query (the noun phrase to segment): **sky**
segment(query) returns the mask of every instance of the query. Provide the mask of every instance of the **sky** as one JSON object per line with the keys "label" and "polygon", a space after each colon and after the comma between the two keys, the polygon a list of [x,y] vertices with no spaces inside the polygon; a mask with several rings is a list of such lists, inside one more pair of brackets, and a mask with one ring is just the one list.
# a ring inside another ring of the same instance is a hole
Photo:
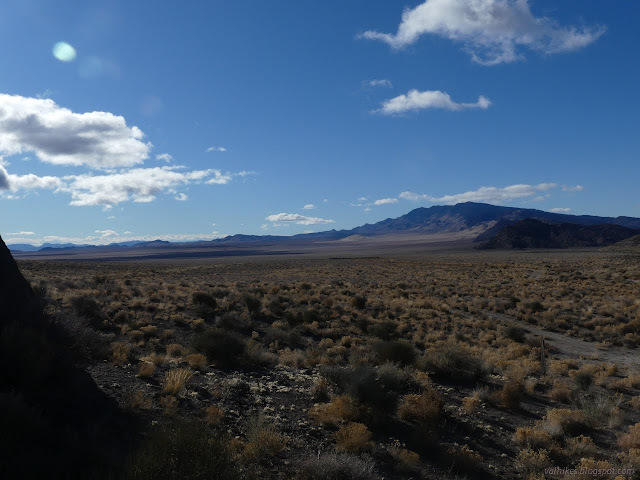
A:
{"label": "sky", "polygon": [[216,238],[233,234],[283,235],[348,228],[402,215],[415,208],[472,201],[577,214],[640,216],[640,170],[639,121],[640,35],[637,30],[640,2],[623,1],[463,0],[390,1],[374,0],[165,2],[4,0],[0,5],[0,233],[7,243],[74,242],[100,244],[133,239],[183,241]]}

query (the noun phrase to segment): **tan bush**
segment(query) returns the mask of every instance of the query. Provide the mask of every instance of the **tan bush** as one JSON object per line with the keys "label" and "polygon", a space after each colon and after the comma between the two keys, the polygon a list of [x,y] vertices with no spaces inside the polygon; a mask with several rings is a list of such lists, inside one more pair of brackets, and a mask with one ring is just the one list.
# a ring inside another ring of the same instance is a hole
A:
{"label": "tan bush", "polygon": [[329,425],[337,425],[343,422],[356,420],[358,416],[358,410],[353,400],[347,394],[333,398],[329,403],[315,406],[308,412],[310,416],[319,423],[326,426]]}
{"label": "tan bush", "polygon": [[552,442],[551,435],[545,431],[537,429],[525,427],[518,427],[514,435],[513,439],[516,444],[520,446],[535,450],[544,449],[549,449]]}
{"label": "tan bush", "polygon": [[252,461],[267,457],[271,457],[276,455],[286,448],[287,442],[287,438],[279,433],[271,426],[266,424],[264,419],[258,419],[252,427],[247,436],[247,442],[244,446],[242,457],[246,460]]}
{"label": "tan bush", "polygon": [[593,457],[597,452],[597,448],[593,440],[589,437],[582,435],[575,438],[568,439],[566,443],[566,450],[569,456],[574,458]]}
{"label": "tan bush", "polygon": [[468,414],[472,414],[476,412],[480,408],[482,401],[476,396],[470,396],[462,398],[462,409]]}
{"label": "tan bush", "polygon": [[362,423],[349,423],[349,424],[341,426],[335,435],[337,448],[339,451],[343,451],[351,453],[359,453],[369,448],[372,435],[368,428]]}
{"label": "tan bush", "polygon": [[189,366],[194,369],[201,369],[207,365],[207,360],[206,356],[202,354],[195,353],[187,356],[186,359]]}
{"label": "tan bush", "polygon": [[635,425],[630,426],[627,433],[623,435],[619,438],[617,443],[621,448],[626,450],[633,449],[640,449],[640,423],[636,423]]}
{"label": "tan bush", "polygon": [[420,394],[409,394],[404,397],[398,409],[398,417],[405,421],[416,424],[423,428],[433,428],[440,418],[442,413],[443,401],[439,393],[434,390],[429,390]]}
{"label": "tan bush", "polygon": [[145,361],[143,361],[139,366],[138,372],[137,376],[141,378],[148,378],[152,376],[154,374],[156,367],[153,363]]}
{"label": "tan bush", "polygon": [[518,466],[524,473],[531,474],[542,473],[544,469],[551,466],[551,462],[547,450],[541,449],[542,450],[524,449],[518,453],[516,460]]}
{"label": "tan bush", "polygon": [[208,425],[215,426],[221,422],[224,417],[224,410],[216,405],[212,405],[207,407],[205,411],[205,421]]}
{"label": "tan bush", "polygon": [[554,437],[562,437],[565,435],[577,435],[584,431],[587,427],[583,413],[579,410],[567,409],[552,409],[547,414],[544,420],[543,425],[546,431]]}

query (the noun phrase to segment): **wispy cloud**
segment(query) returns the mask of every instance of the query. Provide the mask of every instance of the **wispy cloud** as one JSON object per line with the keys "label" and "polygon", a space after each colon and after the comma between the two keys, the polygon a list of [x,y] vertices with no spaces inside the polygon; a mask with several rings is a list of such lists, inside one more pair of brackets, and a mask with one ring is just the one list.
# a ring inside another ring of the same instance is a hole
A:
{"label": "wispy cloud", "polygon": [[172,155],[168,153],[162,153],[164,154],[159,154],[155,156],[156,160],[160,161],[164,161],[167,163],[169,163],[173,161],[174,160]]}
{"label": "wispy cloud", "polygon": [[460,44],[470,54],[473,61],[485,65],[493,65],[513,62],[522,58],[521,48],[526,48],[545,54],[552,54],[577,50],[586,46],[598,39],[606,30],[601,26],[562,26],[551,18],[534,16],[527,0],[426,0],[415,8],[405,10],[402,16],[402,20],[395,34],[367,31],[360,36],[364,38],[383,41],[395,49],[400,49],[415,42],[424,35],[436,35]]}
{"label": "wispy cloud", "polygon": [[550,209],[550,212],[557,213],[568,213],[572,211],[572,209],[570,208],[554,208]]}
{"label": "wispy cloud", "polygon": [[227,148],[226,147],[218,146],[211,146],[206,149],[206,152],[226,152],[227,150]]}
{"label": "wispy cloud", "polygon": [[381,199],[375,200],[373,204],[376,206],[378,206],[392,204],[398,203],[398,199],[396,198],[385,198]]}
{"label": "wispy cloud", "polygon": [[151,144],[143,142],[144,134],[137,126],[129,127],[123,117],[106,112],[75,113],[68,109],[58,106],[52,99],[21,97],[23,96],[0,94],[0,154],[11,155],[32,152],[43,162],[59,165],[87,166],[94,169],[107,169],[119,167],[128,167],[142,163],[149,155]]}
{"label": "wispy cloud", "polygon": [[309,217],[298,214],[286,213],[281,213],[279,214],[271,215],[265,218],[267,221],[275,223],[293,223],[301,225],[314,225],[335,223],[334,220],[325,219],[317,217]]}
{"label": "wispy cloud", "polygon": [[502,203],[518,199],[534,197],[540,194],[540,192],[546,192],[554,189],[559,186],[554,183],[543,183],[535,185],[518,184],[505,187],[482,187],[476,190],[455,194],[436,197],[426,194],[420,194],[408,191],[402,192],[398,198],[416,202],[423,202],[447,204],[453,204],[465,202],[479,202]]}
{"label": "wispy cloud", "polygon": [[380,109],[374,112],[389,115],[398,115],[413,111],[429,109],[442,109],[452,111],[458,111],[470,109],[487,109],[491,104],[491,100],[481,95],[475,103],[461,103],[453,101],[448,93],[440,91],[419,91],[415,89],[405,94],[390,99],[383,102]]}
{"label": "wispy cloud", "polygon": [[379,87],[392,88],[393,86],[391,81],[387,79],[372,79],[374,80],[369,80],[366,84],[371,87]]}
{"label": "wispy cloud", "polygon": [[37,234],[35,232],[27,231],[22,231],[18,232],[14,232],[7,235],[12,235],[29,236]]}
{"label": "wispy cloud", "polygon": [[577,185],[573,186],[563,185],[562,187],[562,191],[569,192],[580,192],[584,190],[584,187],[581,185]]}

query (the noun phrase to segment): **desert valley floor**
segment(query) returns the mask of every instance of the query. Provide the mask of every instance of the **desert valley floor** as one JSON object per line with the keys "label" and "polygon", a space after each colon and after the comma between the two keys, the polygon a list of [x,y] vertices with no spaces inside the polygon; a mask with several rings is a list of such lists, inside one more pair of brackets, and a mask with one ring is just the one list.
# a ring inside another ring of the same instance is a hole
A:
{"label": "desert valley floor", "polygon": [[[161,473],[215,469],[216,475],[202,478],[392,479],[415,478],[564,478],[564,473],[549,473],[548,468],[620,469],[620,478],[639,478],[640,457],[640,256],[612,251],[587,249],[570,251],[520,252],[454,252],[410,257],[330,258],[280,257],[192,261],[113,262],[19,260],[20,269],[39,296],[47,301],[47,311],[67,329],[98,387],[139,420],[140,430],[125,471],[128,478],[164,478]],[[189,444],[189,462],[180,462],[178,452]],[[594,478],[587,473],[566,478]],[[540,352],[544,336],[544,363]]]}

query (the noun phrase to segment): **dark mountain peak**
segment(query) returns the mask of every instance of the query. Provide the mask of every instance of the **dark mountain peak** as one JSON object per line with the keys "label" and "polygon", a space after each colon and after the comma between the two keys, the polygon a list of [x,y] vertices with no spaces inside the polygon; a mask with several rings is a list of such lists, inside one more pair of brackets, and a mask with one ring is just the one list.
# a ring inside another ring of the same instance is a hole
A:
{"label": "dark mountain peak", "polygon": [[638,231],[618,225],[609,224],[591,225],[583,225],[572,223],[563,223],[555,224],[533,218],[527,218],[504,227],[492,238],[478,247],[485,249],[513,249],[536,248],[563,248],[608,246],[636,235]]}

